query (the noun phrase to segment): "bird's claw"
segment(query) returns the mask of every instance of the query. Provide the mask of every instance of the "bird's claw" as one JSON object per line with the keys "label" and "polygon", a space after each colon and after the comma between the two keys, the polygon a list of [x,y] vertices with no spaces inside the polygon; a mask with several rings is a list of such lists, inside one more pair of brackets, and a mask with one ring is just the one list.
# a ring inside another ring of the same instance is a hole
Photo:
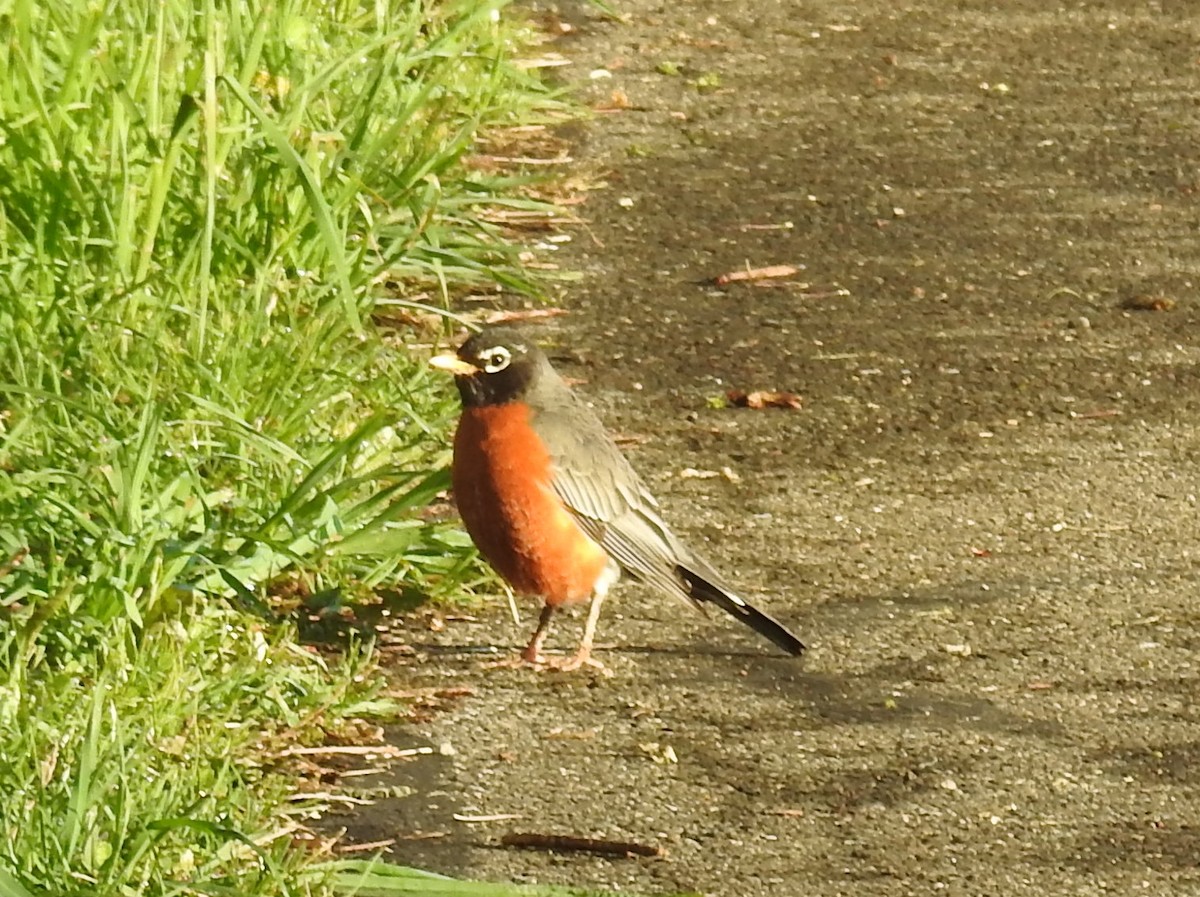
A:
{"label": "bird's claw", "polygon": [[561,672],[570,672],[578,670],[586,666],[594,669],[605,677],[612,677],[614,673],[600,661],[590,656],[590,651],[580,651],[567,658],[543,660],[543,664],[545,668]]}
{"label": "bird's claw", "polygon": [[580,651],[568,657],[547,657],[539,652],[533,653],[526,650],[519,655],[500,660],[486,662],[481,666],[485,669],[516,669],[528,667],[536,671],[573,672],[584,667],[590,667],[605,677],[613,677],[613,672],[600,661],[592,657],[589,652]]}

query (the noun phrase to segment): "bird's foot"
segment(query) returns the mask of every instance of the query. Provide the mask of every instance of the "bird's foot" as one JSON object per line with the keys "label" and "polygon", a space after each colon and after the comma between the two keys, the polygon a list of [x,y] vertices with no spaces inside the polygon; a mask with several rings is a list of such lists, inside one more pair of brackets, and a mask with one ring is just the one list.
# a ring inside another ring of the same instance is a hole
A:
{"label": "bird's foot", "polygon": [[489,661],[481,665],[485,669],[517,669],[527,667],[539,672],[551,671],[558,672],[572,672],[589,666],[605,677],[612,677],[614,673],[600,661],[590,656],[590,651],[581,651],[568,657],[548,657],[538,652],[531,652],[527,649],[518,655],[501,660]]}
{"label": "bird's foot", "polygon": [[578,670],[586,666],[594,669],[605,677],[613,677],[613,672],[600,661],[592,657],[589,649],[580,649],[577,653],[569,657],[562,658],[546,659],[542,661],[543,668],[549,669],[561,672],[570,672]]}
{"label": "bird's foot", "polygon": [[484,669],[496,669],[501,668],[516,669],[528,666],[538,670],[547,668],[549,662],[541,652],[541,640],[536,638],[522,650],[520,654],[506,659],[486,662],[482,665]]}

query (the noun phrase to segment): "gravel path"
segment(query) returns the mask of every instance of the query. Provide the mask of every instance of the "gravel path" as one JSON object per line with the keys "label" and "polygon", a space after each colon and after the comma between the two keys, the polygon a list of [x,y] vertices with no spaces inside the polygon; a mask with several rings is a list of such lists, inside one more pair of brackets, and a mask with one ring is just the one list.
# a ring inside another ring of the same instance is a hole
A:
{"label": "gravel path", "polygon": [[[484,669],[471,648],[520,645],[537,617],[531,606],[518,627],[498,605],[433,633],[418,615],[402,634],[419,652],[393,661],[398,683],[471,690],[395,734],[397,743],[447,745],[450,752],[397,770],[417,791],[341,820],[360,841],[399,836],[393,859],[477,877],[716,895],[893,895],[1200,894],[1200,571],[1197,566],[1200,198],[1200,20],[1189,3],[719,2],[621,1],[628,23],[603,22],[589,5],[561,12],[576,32],[558,45],[597,104],[621,91],[633,108],[597,117],[580,138],[576,155],[610,184],[581,210],[590,223],[560,255],[587,277],[569,291],[567,323],[539,331],[615,431],[636,438],[628,454],[663,500],[668,518],[762,605],[794,627],[813,647],[799,663],[732,623],[624,587],[600,621],[611,678]],[[662,845],[665,859],[621,859],[500,849],[497,839],[510,831],[542,831]],[[800,410],[714,409],[709,401],[729,388],[790,390],[804,397]],[[719,273],[776,263],[800,267],[796,275],[768,285],[712,286]],[[491,823],[454,821],[450,814],[520,814]],[[571,646],[580,619],[559,624],[557,645]],[[735,476],[683,477],[685,467]],[[1170,310],[1125,309],[1133,299]]]}

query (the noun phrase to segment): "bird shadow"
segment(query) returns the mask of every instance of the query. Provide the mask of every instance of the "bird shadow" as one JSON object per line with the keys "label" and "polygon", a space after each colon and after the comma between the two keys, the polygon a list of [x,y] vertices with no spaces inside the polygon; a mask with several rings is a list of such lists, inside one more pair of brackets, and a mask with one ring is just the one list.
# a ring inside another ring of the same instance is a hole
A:
{"label": "bird shadow", "polygon": [[[656,657],[688,658],[696,656],[737,660],[765,659],[775,662],[797,662],[799,658],[769,655],[752,649],[738,650],[723,649],[710,646],[695,646],[681,645],[675,646],[623,644],[619,645],[601,645],[594,646],[596,653],[605,656]],[[500,656],[519,653],[523,646],[510,644],[505,645],[469,643],[409,643],[413,653],[442,658],[458,656],[473,657],[484,655]],[[548,652],[553,656],[560,653],[565,657],[567,652]]]}

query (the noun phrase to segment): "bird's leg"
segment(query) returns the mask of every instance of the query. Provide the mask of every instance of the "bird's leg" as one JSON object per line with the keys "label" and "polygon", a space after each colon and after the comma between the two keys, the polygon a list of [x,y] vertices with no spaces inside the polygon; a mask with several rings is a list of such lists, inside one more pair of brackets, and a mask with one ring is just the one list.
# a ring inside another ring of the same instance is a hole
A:
{"label": "bird's leg", "polygon": [[486,668],[517,668],[527,665],[540,669],[546,667],[546,661],[540,652],[549,629],[554,609],[551,605],[544,605],[541,612],[538,625],[530,641],[518,656],[489,662],[482,665]]}
{"label": "bird's leg", "polygon": [[597,590],[593,595],[585,625],[583,635],[577,652],[571,657],[554,664],[555,669],[563,671],[571,671],[576,670],[586,665],[594,667],[608,675],[612,673],[599,661],[591,658],[591,652],[602,605],[605,595],[605,590]]}
{"label": "bird's leg", "polygon": [[523,651],[521,657],[524,662],[533,665],[541,665],[544,661],[541,652],[542,646],[547,635],[554,610],[553,605],[545,604],[540,614],[538,625],[530,641]]}

